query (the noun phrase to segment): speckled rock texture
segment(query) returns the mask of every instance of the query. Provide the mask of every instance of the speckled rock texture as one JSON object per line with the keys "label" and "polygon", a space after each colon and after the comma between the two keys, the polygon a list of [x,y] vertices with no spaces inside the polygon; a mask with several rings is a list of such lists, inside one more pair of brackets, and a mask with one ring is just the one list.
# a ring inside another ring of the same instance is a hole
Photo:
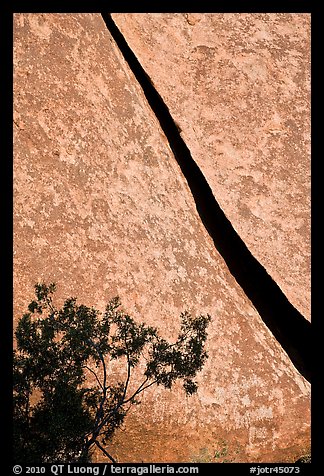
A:
{"label": "speckled rock texture", "polygon": [[310,14],[221,14],[112,14],[114,20],[169,108],[172,115],[182,130],[182,136],[212,189],[221,207],[247,246],[281,288],[289,300],[306,318],[310,320]]}
{"label": "speckled rock texture", "polygon": [[[198,394],[187,399],[180,386],[170,391],[153,387],[145,393],[143,401],[128,417],[124,429],[118,433],[109,451],[121,462],[162,462],[219,461],[214,454],[226,445],[225,458],[235,461],[294,461],[309,448],[310,432],[310,386],[297,371],[231,275],[201,222],[191,194],[158,123],[133,75],[111,37],[99,14],[14,14],[14,319],[19,318],[32,298],[34,283],[55,281],[58,287],[56,304],[60,306],[66,297],[77,296],[78,302],[103,310],[108,299],[119,295],[125,309],[137,319],[159,327],[167,338],[177,335],[180,312],[184,310],[211,315],[208,343],[209,358],[198,379]],[[192,96],[185,101],[182,87],[184,66],[181,57],[176,67],[172,62],[179,48],[176,43],[164,58],[166,79],[176,68],[178,83],[171,87],[163,79],[160,86],[174,88],[172,107],[178,117],[181,106],[202,118],[199,124],[184,114],[181,124],[187,127],[186,139],[205,172],[218,165],[210,179],[212,186],[219,179],[219,191],[233,212],[233,220],[242,217],[236,207],[238,199],[246,192],[246,217],[239,224],[251,234],[254,224],[249,200],[263,213],[263,203],[267,200],[266,214],[271,218],[275,206],[284,207],[284,217],[307,212],[307,206],[294,195],[298,176],[288,168],[285,181],[267,165],[266,158],[273,154],[277,172],[282,159],[292,160],[289,151],[294,144],[286,141],[287,153],[282,155],[283,135],[292,133],[285,121],[291,112],[278,111],[279,125],[269,117],[263,108],[274,108],[270,95],[261,102],[255,90],[247,92],[252,109],[250,123],[243,122],[245,111],[237,110],[238,123],[232,124],[235,93],[233,61],[225,53],[222,74],[230,77],[232,103],[220,107],[212,106],[215,96],[201,104],[202,80],[205,85],[214,80],[210,70],[214,60],[204,61],[196,82],[197,101],[192,107]],[[158,61],[155,39],[147,41],[147,33],[161,39],[160,50],[166,49],[168,33],[174,39],[174,25],[184,25],[176,31],[180,41],[185,33],[189,39],[194,27],[185,16],[165,16],[165,32],[159,28],[164,17],[145,16],[143,37],[147,43],[146,63],[152,68]],[[287,258],[280,244],[289,253],[292,239],[299,243],[298,233],[286,234],[290,221],[280,218],[283,231],[273,226],[271,233],[278,233],[278,241],[263,239],[264,252],[274,268],[273,256],[278,252],[276,267],[280,275]],[[243,17],[224,16],[222,23],[231,23],[233,48],[237,40],[250,46],[251,34],[240,35]],[[202,41],[196,39],[191,54],[207,58],[208,29],[201,28]],[[250,63],[243,61],[241,65],[248,75],[258,75],[252,49]],[[291,288],[304,279],[304,253]],[[256,241],[270,232],[264,220],[255,230]],[[307,118],[296,86],[295,113]],[[218,139],[222,143],[223,157],[219,151],[209,163],[205,152],[209,149],[212,157]],[[296,152],[296,169],[308,171],[306,157],[300,162],[299,148]],[[214,126],[219,110],[223,112],[223,136]],[[270,27],[262,31],[258,25],[261,43],[274,33]],[[279,69],[269,50],[268,63],[259,68],[267,75],[267,64]],[[132,33],[138,42],[139,16],[130,16],[136,27]],[[259,158],[263,160],[249,174],[248,164]],[[211,134],[205,136],[208,113],[211,117]],[[278,70],[277,74],[288,82],[289,71]],[[255,133],[256,123],[264,124],[265,130]],[[308,20],[300,17],[301,35]],[[210,22],[210,15],[199,20],[199,25]],[[269,198],[262,187],[265,181],[269,187]],[[127,17],[118,17],[125,30]],[[300,63],[299,51],[296,45],[295,62]],[[285,273],[291,278],[291,262]],[[257,16],[254,21],[261,25],[263,20]],[[288,94],[284,82],[283,97]],[[193,134],[191,127],[197,128],[197,136]],[[249,54],[242,48],[243,59]],[[258,182],[260,192],[253,192]],[[284,203],[276,203],[280,195]]]}

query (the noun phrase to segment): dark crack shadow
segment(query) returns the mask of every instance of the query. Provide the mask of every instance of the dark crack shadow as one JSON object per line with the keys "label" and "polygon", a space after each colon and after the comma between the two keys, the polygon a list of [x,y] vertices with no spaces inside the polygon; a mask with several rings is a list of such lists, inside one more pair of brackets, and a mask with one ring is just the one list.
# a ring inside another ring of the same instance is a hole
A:
{"label": "dark crack shadow", "polygon": [[307,380],[311,382],[311,325],[288,300],[279,287],[249,250],[221,209],[209,185],[200,169],[193,159],[189,150],[182,138],[177,127],[166,105],[149,78],[109,14],[102,14],[103,20],[140,85],[168,140],[171,148],[192,193],[200,217],[214,243],[216,248],[223,258],[231,273],[255,307],[264,322],[289,356],[292,362],[298,370]]}

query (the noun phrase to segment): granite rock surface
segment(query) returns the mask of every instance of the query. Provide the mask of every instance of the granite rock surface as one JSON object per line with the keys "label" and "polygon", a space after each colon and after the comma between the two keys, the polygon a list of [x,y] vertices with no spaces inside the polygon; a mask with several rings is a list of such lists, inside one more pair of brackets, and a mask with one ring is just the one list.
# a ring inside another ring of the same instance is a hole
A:
{"label": "granite rock surface", "polygon": [[[142,404],[128,416],[124,429],[117,434],[109,451],[121,462],[184,462],[208,460],[217,461],[215,455],[225,441],[227,458],[236,461],[294,461],[309,447],[310,429],[310,386],[297,371],[230,273],[201,222],[189,189],[174,158],[166,139],[140,88],[109,33],[99,14],[14,14],[14,314],[17,321],[33,297],[33,287],[36,282],[57,282],[57,306],[67,297],[76,296],[79,302],[103,310],[109,299],[119,294],[125,309],[137,319],[158,327],[168,339],[177,334],[181,310],[211,315],[208,344],[209,359],[198,377],[199,389],[197,395],[186,399],[181,387],[175,387],[171,392],[157,387],[146,392]],[[238,183],[239,194],[243,193],[242,184],[225,159],[218,163],[213,185],[223,172],[219,187],[232,197],[234,211],[236,200],[232,182]],[[219,136],[203,137],[203,128],[198,129],[198,141],[190,142],[189,131],[186,138],[198,160]],[[265,180],[275,190],[274,176],[265,172],[250,176],[240,168],[247,181]],[[211,110],[207,103],[203,106],[196,100],[202,124]],[[172,17],[167,17],[165,29],[173,36]],[[186,18],[176,16],[175,21],[184,20],[186,29],[195,28]],[[179,102],[183,91],[174,86],[174,98]],[[157,51],[147,43],[148,55],[155,56]],[[212,64],[205,63],[205,82],[209,81],[208,69]],[[206,161],[205,170],[213,170],[213,163]],[[290,201],[286,213],[296,213]],[[210,21],[192,16],[190,22]],[[242,226],[248,229],[249,213]],[[197,48],[196,55],[205,54],[203,49]],[[272,150],[279,154],[276,140]],[[283,265],[280,258],[277,262],[279,271]],[[117,16],[121,24],[128,18]],[[138,22],[140,18],[131,16],[129,20]],[[148,25],[155,19],[147,16]],[[246,186],[247,200],[251,189]],[[223,148],[226,157],[233,156]],[[156,34],[163,34],[157,26]]]}
{"label": "granite rock surface", "polygon": [[281,288],[289,300],[306,318],[310,320],[310,14],[264,14],[220,13],[210,14],[112,14],[114,20],[164,100],[178,125],[194,159],[204,174],[221,207],[249,249]]}

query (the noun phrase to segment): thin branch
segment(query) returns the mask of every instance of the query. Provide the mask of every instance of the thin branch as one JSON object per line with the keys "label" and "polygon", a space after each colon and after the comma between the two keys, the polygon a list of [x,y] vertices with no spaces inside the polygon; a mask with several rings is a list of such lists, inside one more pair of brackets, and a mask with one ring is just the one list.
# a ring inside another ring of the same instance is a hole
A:
{"label": "thin branch", "polygon": [[190,327],[182,336],[179,340],[179,337],[178,340],[172,344],[170,344],[168,345],[168,349],[182,343],[190,333],[192,330]]}
{"label": "thin branch", "polygon": [[104,391],[104,388],[99,379],[97,375],[91,368],[86,365],[84,365],[83,368],[85,368],[91,372],[96,378],[97,381],[103,391]]}
{"label": "thin branch", "polygon": [[55,308],[52,303],[53,303],[52,298],[47,296],[46,298],[46,302],[52,312],[52,314],[57,314],[57,310]]}
{"label": "thin branch", "polygon": [[89,339],[89,341],[95,348],[96,349],[100,359],[102,363],[104,375],[103,378],[103,383],[101,386],[103,389],[103,396],[101,400],[99,408],[97,412],[97,415],[95,424],[97,423],[97,419],[101,416],[104,403],[106,401],[107,389],[106,385],[107,379],[107,374],[106,365],[102,354],[100,350],[97,345],[93,341]]}
{"label": "thin branch", "polygon": [[[97,426],[98,432],[95,434],[98,436],[100,431],[114,414],[117,412],[120,407],[130,402],[137,395],[156,383],[157,383],[157,379],[153,381],[147,385],[143,387],[145,384],[149,379],[147,378],[133,394],[133,395],[126,400],[118,404],[102,421],[98,427]],[[131,407],[131,404],[126,411],[127,413]],[[92,440],[96,442],[96,441],[92,439]]]}
{"label": "thin branch", "polygon": [[143,387],[145,384],[149,379],[148,377],[133,394],[133,395],[123,402],[123,405],[126,404],[134,398],[135,398],[135,396],[142,392],[154,384],[157,383],[158,380],[157,379],[153,381],[147,385]]}
{"label": "thin branch", "polygon": [[[125,401],[126,393],[130,378],[131,370],[130,362],[129,358],[129,354],[126,354],[127,358],[128,366],[127,377],[122,397],[117,404],[106,416],[97,427],[97,429],[100,433],[100,431],[106,424],[113,415],[117,413],[117,412],[121,406],[125,404]],[[147,378],[139,388],[143,385],[149,380]],[[133,397],[130,397],[130,398],[126,400],[126,402],[130,401]]]}
{"label": "thin branch", "polygon": [[[101,422],[98,426],[97,424],[96,432],[93,432],[93,436],[90,441],[92,445],[92,442],[97,443],[96,439],[95,439],[94,435],[98,436],[101,430],[106,424],[113,415],[116,414],[119,409],[120,408],[128,403],[133,399],[140,393],[156,383],[157,383],[157,379],[153,381],[146,385],[145,385],[149,380],[148,376],[132,395],[132,396],[125,400],[118,403],[115,408],[111,410]],[[130,407],[126,410],[128,411]]]}
{"label": "thin branch", "polygon": [[114,463],[118,463],[117,462],[105,449],[105,447],[104,449],[96,439],[95,443],[100,450]]}
{"label": "thin branch", "polygon": [[[102,400],[101,398],[100,404],[97,410],[94,424],[93,428],[90,434],[92,434],[91,438],[85,443],[85,447],[90,448],[93,443],[97,443],[96,440],[101,429],[103,420],[102,419],[103,411],[103,407],[107,397],[107,389],[106,385],[107,381],[107,374],[106,365],[102,354],[96,343],[89,339],[87,340],[91,343],[96,350],[101,361],[103,368],[104,375],[103,378],[103,384],[99,384],[103,390]],[[100,419],[102,422],[100,423]]]}
{"label": "thin branch", "polygon": [[135,397],[135,395],[137,395],[141,390],[144,385],[149,381],[149,377],[148,376],[137,389],[133,394],[133,395],[123,402],[123,404],[126,404],[127,403]]}
{"label": "thin branch", "polygon": [[[92,341],[90,341],[97,351],[100,359],[102,363],[104,371],[104,391],[103,398],[98,409],[94,426],[94,429],[92,433],[92,437],[90,439],[87,443],[88,447],[89,447],[94,443],[98,445],[97,438],[101,430],[113,416],[117,413],[120,408],[130,402],[139,394],[151,386],[157,383],[157,379],[147,384],[149,377],[147,377],[137,389],[130,397],[125,400],[131,374],[131,369],[129,353],[126,353],[128,366],[127,371],[127,376],[122,397],[119,401],[117,405],[103,418],[102,417],[103,405],[106,399],[106,366],[102,354],[98,348],[98,346]],[[125,346],[127,351],[127,342],[125,337]],[[130,408],[130,405],[127,410],[127,412]]]}
{"label": "thin branch", "polygon": [[131,372],[131,368],[130,361],[129,352],[128,352],[126,336],[124,336],[125,346],[127,353],[126,352],[127,362],[127,378],[125,384],[123,395],[121,399],[121,402],[123,402],[126,397],[127,389],[129,384]]}

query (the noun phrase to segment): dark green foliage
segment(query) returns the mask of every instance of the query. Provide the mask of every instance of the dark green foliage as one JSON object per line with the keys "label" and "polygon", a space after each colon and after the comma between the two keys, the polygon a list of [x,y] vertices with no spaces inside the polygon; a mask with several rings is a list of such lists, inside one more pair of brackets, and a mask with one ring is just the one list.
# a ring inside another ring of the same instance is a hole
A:
{"label": "dark green foliage", "polygon": [[[92,450],[97,446],[111,461],[115,461],[106,448],[114,432],[123,424],[126,414],[134,404],[140,403],[140,394],[149,387],[156,384],[171,389],[175,381],[181,380],[186,394],[190,395],[198,389],[194,378],[208,357],[204,347],[207,336],[206,329],[210,319],[208,315],[194,318],[187,312],[181,314],[181,331],[173,344],[160,337],[156,328],[137,323],[120,309],[120,301],[116,297],[109,302],[102,317],[96,309],[77,304],[76,298],[67,299],[61,309],[57,310],[52,301],[55,285],[36,284],[35,289],[36,300],[29,303],[28,312],[20,319],[15,334],[18,348],[14,352],[14,443],[15,459],[18,463],[31,464],[50,462],[90,462]],[[108,373],[109,361],[119,359],[125,364],[125,377],[120,381],[112,380]],[[132,382],[133,369],[143,360],[147,364],[140,382]],[[90,376],[95,384],[90,384]]]}

